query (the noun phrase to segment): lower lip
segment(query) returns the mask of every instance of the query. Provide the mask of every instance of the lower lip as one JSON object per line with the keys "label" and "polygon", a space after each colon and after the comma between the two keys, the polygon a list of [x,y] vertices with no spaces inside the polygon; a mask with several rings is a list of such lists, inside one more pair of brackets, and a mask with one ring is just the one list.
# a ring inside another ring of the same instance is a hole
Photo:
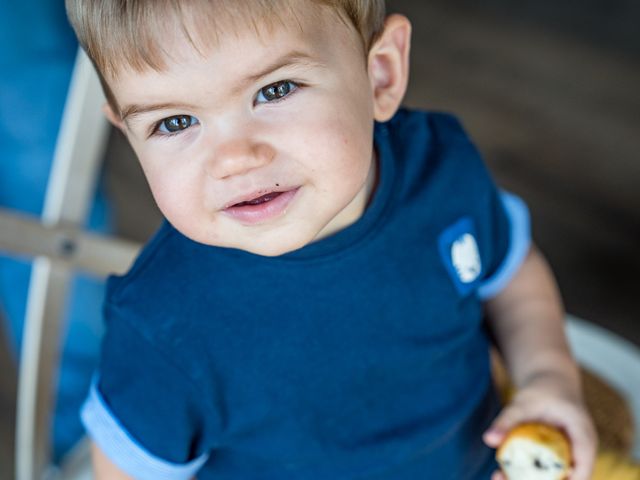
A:
{"label": "lower lip", "polygon": [[238,207],[234,206],[224,209],[223,212],[245,224],[259,224],[279,216],[283,214],[297,193],[299,188],[282,193],[270,201],[255,205],[246,205]]}

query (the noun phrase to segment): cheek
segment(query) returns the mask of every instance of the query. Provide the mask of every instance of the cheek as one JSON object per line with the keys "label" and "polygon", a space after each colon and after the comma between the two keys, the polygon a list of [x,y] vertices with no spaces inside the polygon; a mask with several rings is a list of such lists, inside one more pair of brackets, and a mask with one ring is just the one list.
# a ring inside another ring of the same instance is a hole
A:
{"label": "cheek", "polygon": [[313,115],[309,116],[304,123],[304,136],[313,147],[316,153],[321,154],[328,162],[334,162],[349,157],[357,158],[371,149],[373,130],[373,117],[368,115],[368,111],[350,99],[337,99],[345,101],[325,102],[317,105],[312,109]]}
{"label": "cheek", "polygon": [[323,168],[317,171],[315,177],[316,184],[323,195],[323,201],[332,206],[342,208],[351,202],[356,195],[361,191],[366,182],[371,164],[371,147],[370,142],[360,141],[351,136],[338,133],[333,137],[332,142],[327,147]]}
{"label": "cheek", "polygon": [[155,159],[154,163],[141,161],[145,175],[153,196],[159,208],[165,217],[175,223],[189,212],[196,212],[197,191],[200,191],[199,180],[193,178],[186,169],[180,168],[168,161],[164,162],[160,159]]}
{"label": "cheek", "polygon": [[334,128],[335,148],[342,153],[342,168],[349,174],[364,176],[368,173],[372,154],[373,142],[373,113],[366,101],[366,96],[354,95],[345,99],[341,110],[335,114],[333,121]]}
{"label": "cheek", "polygon": [[368,173],[372,157],[373,133],[371,128],[363,128],[362,124],[335,121],[334,125],[335,129],[331,138],[331,142],[327,144],[332,150],[328,152],[329,162],[333,170],[342,177],[345,182],[360,183],[364,181]]}

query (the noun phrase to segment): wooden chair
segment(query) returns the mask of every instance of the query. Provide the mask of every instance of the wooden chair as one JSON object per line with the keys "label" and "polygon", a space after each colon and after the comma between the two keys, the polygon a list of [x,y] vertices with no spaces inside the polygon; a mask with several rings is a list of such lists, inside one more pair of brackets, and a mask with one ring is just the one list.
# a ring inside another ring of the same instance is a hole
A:
{"label": "wooden chair", "polygon": [[17,212],[0,209],[0,250],[34,259],[30,284],[19,368],[16,437],[16,480],[39,480],[52,477],[71,478],[78,470],[79,462],[71,458],[58,469],[50,469],[50,426],[61,341],[62,312],[74,270],[81,270],[101,277],[126,270],[139,250],[139,245],[123,240],[92,234],[82,229],[95,193],[96,184],[108,132],[108,125],[101,112],[104,99],[98,78],[87,56],[81,50],[77,57],[56,146],[42,218],[30,218]]}

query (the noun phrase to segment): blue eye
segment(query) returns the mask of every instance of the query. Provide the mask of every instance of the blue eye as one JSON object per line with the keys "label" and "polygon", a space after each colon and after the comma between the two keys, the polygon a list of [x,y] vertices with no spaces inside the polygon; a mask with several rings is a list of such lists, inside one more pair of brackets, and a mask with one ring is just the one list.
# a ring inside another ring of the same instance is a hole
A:
{"label": "blue eye", "polygon": [[267,86],[258,91],[255,102],[259,104],[264,103],[268,103],[280,100],[299,88],[299,87],[296,83],[286,80],[288,81],[280,81]]}
{"label": "blue eye", "polygon": [[176,115],[162,120],[157,124],[156,129],[159,132],[166,135],[175,134],[187,129],[192,126],[198,124],[199,122],[195,117],[188,115]]}

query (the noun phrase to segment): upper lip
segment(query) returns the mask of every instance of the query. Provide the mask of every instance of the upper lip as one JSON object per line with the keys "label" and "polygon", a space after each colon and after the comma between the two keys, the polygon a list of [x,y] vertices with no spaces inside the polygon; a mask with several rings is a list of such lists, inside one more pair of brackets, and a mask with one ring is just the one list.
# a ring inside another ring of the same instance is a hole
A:
{"label": "upper lip", "polygon": [[235,198],[231,201],[224,205],[223,210],[234,206],[241,203],[250,201],[271,193],[282,193],[290,191],[295,189],[299,187],[278,187],[276,188],[264,188],[256,190],[252,193],[243,195]]}

